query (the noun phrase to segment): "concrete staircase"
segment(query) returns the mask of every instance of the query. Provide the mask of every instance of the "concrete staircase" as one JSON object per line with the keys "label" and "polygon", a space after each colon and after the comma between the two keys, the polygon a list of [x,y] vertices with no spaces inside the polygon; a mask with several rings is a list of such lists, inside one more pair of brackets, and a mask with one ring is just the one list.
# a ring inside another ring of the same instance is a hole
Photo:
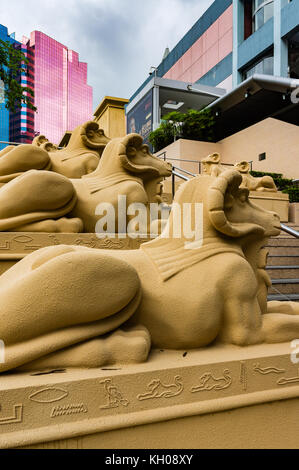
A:
{"label": "concrete staircase", "polygon": [[[272,287],[269,291],[268,300],[272,300],[289,301],[287,300],[299,301],[299,240],[283,232],[282,231],[279,237],[271,238],[268,245],[269,253],[267,271],[272,281]],[[293,224],[288,223],[287,225],[299,231],[299,227]]]}

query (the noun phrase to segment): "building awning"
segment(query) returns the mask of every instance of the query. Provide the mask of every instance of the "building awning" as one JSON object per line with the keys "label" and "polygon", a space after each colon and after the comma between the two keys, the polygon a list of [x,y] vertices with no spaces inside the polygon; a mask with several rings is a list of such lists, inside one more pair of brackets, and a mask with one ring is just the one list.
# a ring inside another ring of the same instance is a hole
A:
{"label": "building awning", "polygon": [[208,108],[213,111],[216,118],[216,139],[217,141],[234,134],[269,117],[279,119],[292,124],[299,125],[299,103],[292,102],[292,93],[298,88],[297,101],[299,101],[299,80],[295,79],[255,74],[242,83],[236,88],[222,97],[210,104]]}
{"label": "building awning", "polygon": [[225,89],[207,86],[206,85],[196,84],[157,77],[153,77],[143,89],[126,107],[126,114],[128,114],[140,101],[149,91],[155,88],[158,89],[159,96],[157,104],[161,111],[161,117],[166,114],[172,111],[186,112],[190,109],[202,109],[226,93]]}

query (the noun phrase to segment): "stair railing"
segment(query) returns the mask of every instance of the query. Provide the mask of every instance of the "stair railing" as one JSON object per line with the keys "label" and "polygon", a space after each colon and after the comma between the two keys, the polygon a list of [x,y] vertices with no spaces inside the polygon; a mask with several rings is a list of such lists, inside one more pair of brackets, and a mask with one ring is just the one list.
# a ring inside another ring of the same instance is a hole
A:
{"label": "stair railing", "polygon": [[281,224],[281,230],[296,238],[299,238],[299,232],[294,229],[293,228],[286,225],[285,224]]}
{"label": "stair railing", "polygon": [[[191,178],[197,176],[187,170],[173,166],[172,169],[172,196],[174,199],[175,193],[175,178],[177,177],[185,181],[189,181]],[[181,174],[184,173],[186,174]]]}
{"label": "stair railing", "polygon": [[[177,158],[173,157],[168,157],[166,151],[164,151],[157,155],[156,154],[157,157],[170,162],[174,161],[175,162],[187,163],[191,163],[195,165],[198,165],[198,174],[201,174],[202,162],[198,160],[190,159]],[[234,163],[229,163],[221,162],[221,165],[224,166],[230,167],[234,167]],[[250,171],[254,170],[253,169],[253,161],[249,161],[250,167]],[[191,174],[195,176],[193,173]]]}

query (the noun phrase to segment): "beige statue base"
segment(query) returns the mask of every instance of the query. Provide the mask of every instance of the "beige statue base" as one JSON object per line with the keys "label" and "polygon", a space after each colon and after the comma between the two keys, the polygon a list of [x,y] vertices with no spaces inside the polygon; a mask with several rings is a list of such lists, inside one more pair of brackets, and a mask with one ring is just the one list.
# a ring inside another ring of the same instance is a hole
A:
{"label": "beige statue base", "polygon": [[272,211],[278,214],[280,218],[281,222],[288,222],[289,218],[289,195],[281,192],[280,191],[274,192],[250,191],[249,199],[255,204],[260,207],[266,210]]}
{"label": "beige statue base", "polygon": [[102,239],[98,238],[95,233],[49,233],[27,232],[0,232],[0,275],[6,271],[20,260],[30,253],[44,247],[58,245],[72,245],[83,246],[91,248],[112,249],[138,249],[141,244],[150,239],[144,238],[139,238],[133,239],[128,236],[119,239],[117,234],[115,238],[109,237]]}
{"label": "beige statue base", "polygon": [[196,351],[167,351],[153,350],[147,363],[135,365],[117,366],[100,369],[68,369],[44,374],[17,372],[2,375],[0,385],[0,448],[32,447],[37,448],[157,448],[161,449],[180,448],[190,449],[201,448],[298,448],[299,442],[298,406],[299,402],[299,366],[291,362],[291,343],[281,344],[244,347],[218,345]]}

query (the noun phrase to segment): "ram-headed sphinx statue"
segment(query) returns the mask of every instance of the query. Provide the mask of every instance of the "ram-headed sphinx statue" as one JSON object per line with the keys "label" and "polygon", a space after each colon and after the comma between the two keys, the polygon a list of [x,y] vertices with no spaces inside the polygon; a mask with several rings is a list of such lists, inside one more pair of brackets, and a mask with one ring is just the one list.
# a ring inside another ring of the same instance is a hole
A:
{"label": "ram-headed sphinx statue", "polygon": [[[280,221],[276,214],[260,208],[250,202],[248,189],[241,188],[242,176],[237,170],[228,170],[217,176],[201,175],[183,184],[177,192],[167,226],[159,237],[142,245],[138,250],[106,250],[61,245],[44,248],[28,255],[0,277],[1,302],[0,319],[0,336],[5,344],[5,363],[0,365],[1,372],[20,367],[27,370],[66,367],[99,367],[106,365],[145,361],[152,346],[163,349],[180,349],[185,350],[206,347],[217,341],[242,346],[290,341],[299,336],[299,308],[296,302],[267,302],[265,293],[270,283],[265,267],[266,254],[264,248],[268,238],[280,234]],[[108,145],[118,145],[118,154],[125,167],[140,165],[139,137],[133,135]],[[183,211],[187,204],[190,211],[190,230],[187,236],[183,230],[177,237],[177,208]],[[197,223],[196,210],[203,217],[198,239],[193,239]],[[150,157],[144,149],[145,169]],[[93,187],[98,190],[98,182]]]}
{"label": "ram-headed sphinx statue", "polygon": [[[150,203],[160,201],[159,190],[159,183],[166,177],[171,175],[172,166],[150,153],[148,146],[143,144],[143,138],[137,134],[130,134],[125,137],[113,139],[106,145],[100,160],[95,156],[96,170],[80,178],[69,178],[56,172],[35,169],[24,171],[0,188],[0,231],[43,232],[66,232],[70,233],[85,232],[94,233],[98,219],[97,208],[100,203],[109,204],[113,207],[116,216],[110,233],[118,233],[119,223],[118,213],[119,196],[125,196],[125,212],[131,204],[142,204],[146,207],[147,213],[146,218],[150,217],[149,211]],[[97,134],[88,126],[85,130],[87,134],[81,134],[81,139],[89,145],[93,142],[95,148],[100,145],[101,137]],[[147,218],[144,224],[144,228],[140,227],[140,231],[146,234],[149,226]],[[15,153],[7,153],[0,161],[5,158],[14,160]],[[133,215],[127,214],[124,228],[126,229]],[[46,151],[36,146],[30,146],[46,156]],[[68,162],[74,162],[79,159],[78,155],[70,158]],[[53,155],[59,154],[64,151],[56,151]],[[69,146],[72,146],[73,133]],[[74,132],[84,132],[78,129]]]}
{"label": "ram-headed sphinx statue", "polygon": [[32,144],[22,144],[18,146],[9,146],[0,152],[0,185],[7,183],[30,169],[41,170],[49,170],[61,174],[70,178],[79,178],[94,171],[97,167],[101,156],[107,144],[110,140],[99,127],[97,123],[93,121],[89,121],[77,127],[73,132],[67,146],[60,150],[54,145],[43,135],[38,136],[34,139]]}

